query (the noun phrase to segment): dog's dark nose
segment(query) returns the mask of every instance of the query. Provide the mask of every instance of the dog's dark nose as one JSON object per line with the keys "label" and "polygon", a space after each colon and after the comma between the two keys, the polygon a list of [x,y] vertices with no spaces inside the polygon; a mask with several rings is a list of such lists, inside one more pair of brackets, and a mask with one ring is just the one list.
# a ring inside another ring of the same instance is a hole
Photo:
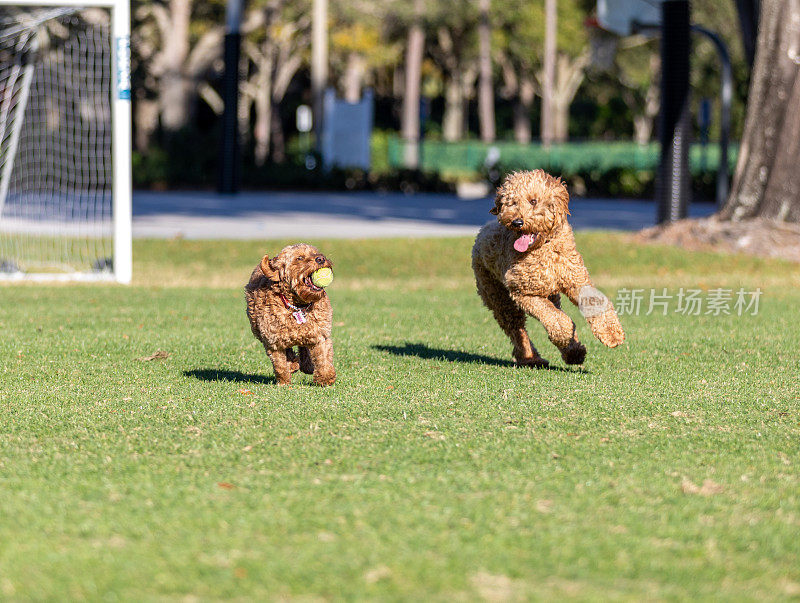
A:
{"label": "dog's dark nose", "polygon": [[511,222],[511,226],[515,228],[520,228],[524,225],[524,221],[521,219],[516,219]]}
{"label": "dog's dark nose", "polygon": [[321,265],[324,264],[325,260],[325,257],[321,255],[319,255],[315,257],[315,261],[316,263]]}

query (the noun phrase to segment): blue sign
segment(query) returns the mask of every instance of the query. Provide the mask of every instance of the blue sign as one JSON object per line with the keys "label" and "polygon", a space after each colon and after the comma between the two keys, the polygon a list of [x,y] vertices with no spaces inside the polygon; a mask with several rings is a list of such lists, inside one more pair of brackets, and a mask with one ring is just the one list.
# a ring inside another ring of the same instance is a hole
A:
{"label": "blue sign", "polygon": [[116,72],[117,94],[118,99],[123,100],[131,100],[131,94],[130,52],[130,36],[121,36],[116,38]]}

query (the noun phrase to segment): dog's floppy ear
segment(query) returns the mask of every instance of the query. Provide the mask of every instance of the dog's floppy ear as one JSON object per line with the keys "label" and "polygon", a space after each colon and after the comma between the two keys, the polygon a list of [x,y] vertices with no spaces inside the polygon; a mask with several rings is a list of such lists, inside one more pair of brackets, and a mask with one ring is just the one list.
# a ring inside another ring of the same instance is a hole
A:
{"label": "dog's floppy ear", "polygon": [[491,209],[489,213],[493,215],[498,215],[500,210],[501,201],[502,193],[502,186],[497,191],[495,198],[495,206]]}
{"label": "dog's floppy ear", "polygon": [[561,178],[556,178],[556,190],[553,195],[554,198],[560,206],[561,211],[567,215],[571,215],[569,209],[569,195],[566,184]]}
{"label": "dog's floppy ear", "polygon": [[277,272],[274,267],[273,261],[270,259],[269,255],[264,255],[262,259],[260,264],[260,268],[262,272],[267,278],[271,279],[275,279],[277,276]]}

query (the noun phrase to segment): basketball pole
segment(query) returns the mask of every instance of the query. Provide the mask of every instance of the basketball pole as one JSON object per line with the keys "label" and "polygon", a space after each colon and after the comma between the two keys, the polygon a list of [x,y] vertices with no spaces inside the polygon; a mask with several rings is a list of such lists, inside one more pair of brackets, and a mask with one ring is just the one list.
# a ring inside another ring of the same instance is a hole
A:
{"label": "basketball pole", "polygon": [[661,4],[662,16],[661,55],[662,67],[660,126],[661,154],[657,181],[658,223],[666,223],[686,218],[690,193],[689,152],[691,138],[690,85],[690,5],[688,0],[666,0]]}
{"label": "basketball pole", "polygon": [[697,25],[692,25],[692,30],[704,36],[711,41],[717,51],[721,67],[720,76],[721,80],[720,95],[720,139],[719,143],[720,153],[717,175],[716,192],[716,200],[717,208],[721,209],[727,200],[729,192],[729,142],[731,126],[731,109],[733,89],[733,72],[729,51],[723,38],[716,33],[704,27]]}
{"label": "basketball pole", "polygon": [[236,194],[239,188],[240,150],[238,130],[239,65],[240,61],[241,34],[240,29],[245,0],[228,0],[226,8],[226,33],[224,39],[224,66],[223,89],[224,110],[222,124],[222,139],[220,149],[220,172],[218,186],[219,192],[225,194]]}

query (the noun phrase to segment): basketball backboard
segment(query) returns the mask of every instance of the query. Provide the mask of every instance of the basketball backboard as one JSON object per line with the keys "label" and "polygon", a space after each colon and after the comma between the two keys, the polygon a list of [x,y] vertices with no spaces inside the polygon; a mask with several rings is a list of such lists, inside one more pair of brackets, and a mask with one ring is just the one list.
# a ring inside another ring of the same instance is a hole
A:
{"label": "basketball backboard", "polygon": [[637,26],[658,26],[661,22],[661,5],[664,0],[597,0],[597,22],[601,28],[621,36],[628,36],[635,33],[652,34],[652,31],[638,31]]}

